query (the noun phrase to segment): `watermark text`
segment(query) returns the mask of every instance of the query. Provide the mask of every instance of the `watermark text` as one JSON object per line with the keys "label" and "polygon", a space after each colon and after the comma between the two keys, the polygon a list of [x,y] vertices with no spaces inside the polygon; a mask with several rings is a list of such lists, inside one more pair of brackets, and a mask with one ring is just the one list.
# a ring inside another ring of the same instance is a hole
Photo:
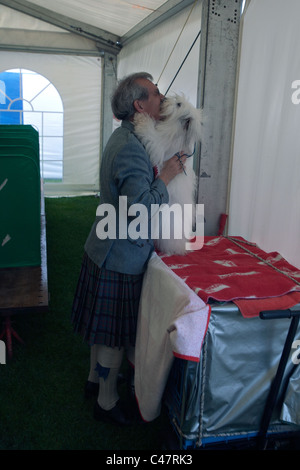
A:
{"label": "watermark text", "polygon": [[292,94],[291,97],[292,103],[296,105],[300,104],[300,80],[294,80],[292,83],[291,88],[295,90]]}
{"label": "watermark text", "polygon": [[96,215],[102,218],[97,224],[96,233],[98,238],[103,240],[108,239],[125,239],[129,238],[134,240],[141,239],[147,240],[150,236],[151,240],[162,239],[166,240],[173,239],[178,240],[182,239],[186,240],[186,250],[197,250],[202,248],[204,240],[204,204],[179,204],[175,203],[171,205],[165,204],[151,204],[150,215],[148,208],[143,204],[136,203],[128,206],[127,196],[120,196],[119,201],[118,214],[115,207],[110,204],[100,204],[97,209]]}
{"label": "watermark text", "polygon": [[294,351],[291,358],[293,363],[296,365],[298,365],[300,362],[300,340],[295,340],[292,344],[292,349],[296,349],[296,351]]}

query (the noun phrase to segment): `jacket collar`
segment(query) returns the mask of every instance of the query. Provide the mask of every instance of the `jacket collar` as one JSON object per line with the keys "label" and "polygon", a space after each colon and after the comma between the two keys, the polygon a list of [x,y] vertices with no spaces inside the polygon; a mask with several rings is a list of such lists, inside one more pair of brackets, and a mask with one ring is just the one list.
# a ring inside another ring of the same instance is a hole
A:
{"label": "jacket collar", "polygon": [[132,132],[134,132],[134,125],[132,121],[124,120],[123,120],[121,124],[121,126],[128,129]]}

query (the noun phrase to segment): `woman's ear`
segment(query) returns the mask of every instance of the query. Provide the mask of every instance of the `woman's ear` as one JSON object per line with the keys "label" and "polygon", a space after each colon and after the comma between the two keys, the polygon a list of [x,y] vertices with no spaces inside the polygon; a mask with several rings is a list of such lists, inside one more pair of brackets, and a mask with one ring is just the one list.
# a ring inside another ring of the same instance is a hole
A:
{"label": "woman's ear", "polygon": [[139,100],[135,100],[133,103],[133,105],[136,111],[137,112],[141,113],[144,112],[143,106],[143,102]]}

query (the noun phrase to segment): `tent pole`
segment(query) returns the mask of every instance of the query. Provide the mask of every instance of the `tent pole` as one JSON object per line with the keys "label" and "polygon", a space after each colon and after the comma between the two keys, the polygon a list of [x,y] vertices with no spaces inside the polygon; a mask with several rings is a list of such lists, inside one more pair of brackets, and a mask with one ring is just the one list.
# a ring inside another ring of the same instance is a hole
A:
{"label": "tent pole", "polygon": [[205,235],[217,235],[220,215],[226,212],[233,122],[237,65],[239,45],[239,31],[242,0],[203,0],[202,9],[201,39],[199,69],[198,92],[198,107],[203,107],[204,119],[201,145],[199,151],[199,156],[197,172],[199,179],[198,195],[197,199],[199,204],[204,204],[206,225],[205,226]]}
{"label": "tent pole", "polygon": [[102,59],[102,70],[101,87],[102,91],[101,98],[101,121],[100,140],[100,159],[102,155],[104,150],[104,149],[111,134],[113,129],[113,115],[111,107],[111,96],[116,85],[117,78],[116,77],[117,64],[117,60],[116,56],[108,53],[104,53]]}

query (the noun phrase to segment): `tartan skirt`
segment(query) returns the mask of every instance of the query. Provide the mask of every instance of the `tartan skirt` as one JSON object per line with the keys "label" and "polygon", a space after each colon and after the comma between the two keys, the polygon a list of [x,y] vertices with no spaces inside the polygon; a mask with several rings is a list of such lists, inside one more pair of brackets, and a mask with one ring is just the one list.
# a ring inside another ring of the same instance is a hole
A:
{"label": "tartan skirt", "polygon": [[90,346],[94,344],[102,344],[111,347],[122,347],[135,346],[138,312],[143,278],[143,274],[135,275],[120,273],[108,270],[102,267],[98,267],[85,253],[84,255],[79,278],[73,302],[71,319],[75,332],[79,333]]}

